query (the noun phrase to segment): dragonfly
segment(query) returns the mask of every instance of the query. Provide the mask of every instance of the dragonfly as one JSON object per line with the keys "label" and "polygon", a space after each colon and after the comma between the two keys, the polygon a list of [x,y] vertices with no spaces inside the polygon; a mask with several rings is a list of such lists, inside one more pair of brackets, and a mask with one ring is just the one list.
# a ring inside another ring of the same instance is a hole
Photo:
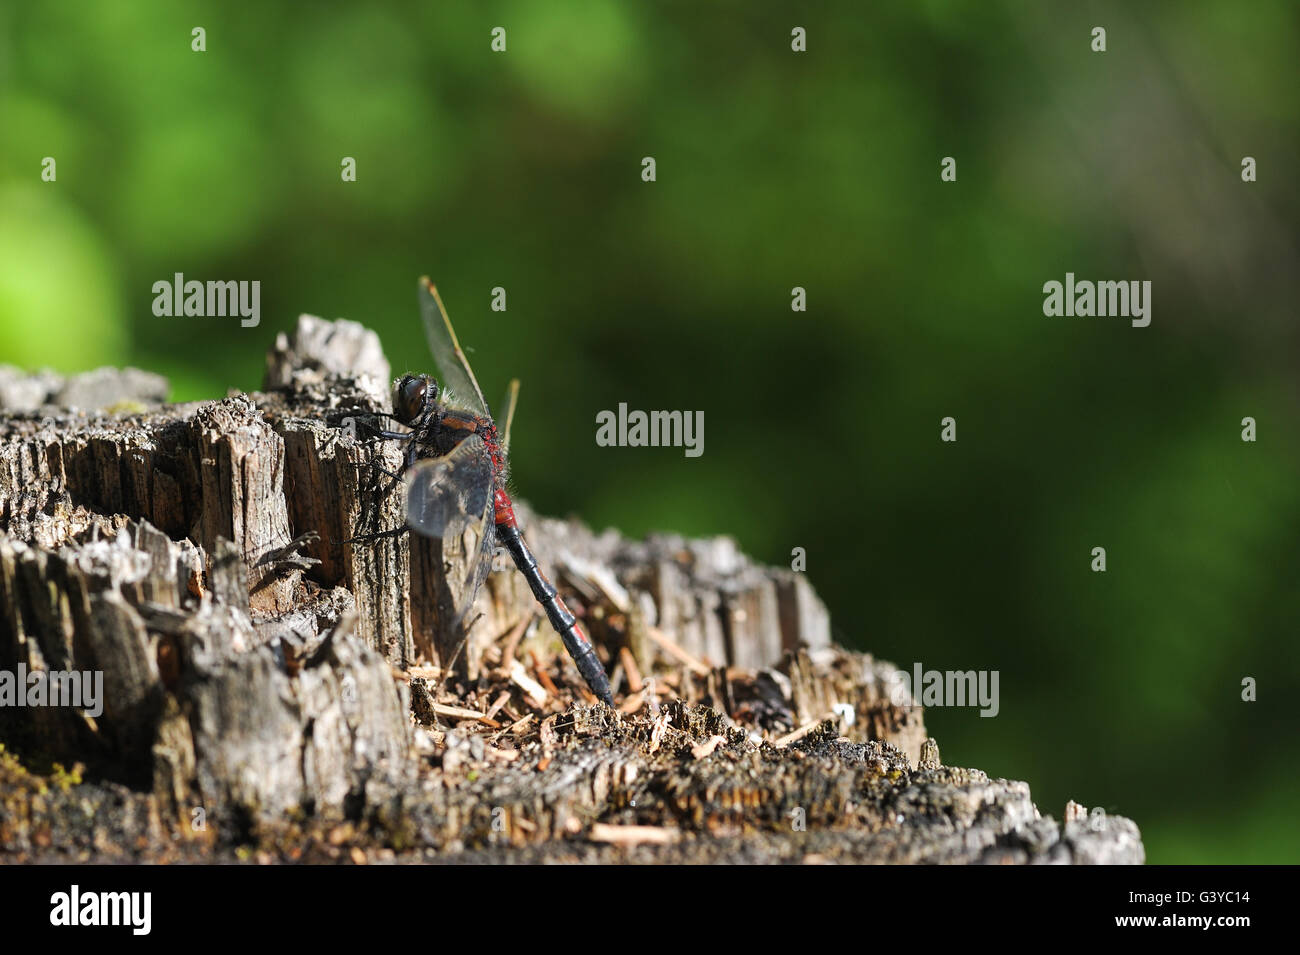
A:
{"label": "dragonfly", "polygon": [[405,485],[406,525],[419,533],[438,540],[472,531],[479,544],[471,559],[455,624],[458,628],[490,570],[498,544],[507,551],[592,692],[607,705],[613,706],[607,675],[586,634],[540,566],[519,528],[507,486],[509,436],[518,394],[518,380],[512,381],[504,403],[506,418],[499,431],[434,284],[425,276],[419,280],[420,312],[438,374],[407,374],[394,384],[393,417],[409,431],[379,430],[380,439],[406,442],[402,471],[397,476]]}

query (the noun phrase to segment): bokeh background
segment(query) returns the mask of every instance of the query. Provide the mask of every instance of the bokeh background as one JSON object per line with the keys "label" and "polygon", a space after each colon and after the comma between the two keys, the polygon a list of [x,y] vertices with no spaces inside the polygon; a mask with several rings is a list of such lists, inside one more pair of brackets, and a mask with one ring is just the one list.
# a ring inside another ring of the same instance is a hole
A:
{"label": "bokeh background", "polygon": [[[0,362],[70,371],[125,362],[167,374],[179,401],[259,386],[266,347],[303,312],[359,320],[379,330],[396,373],[430,366],[416,308],[415,277],[436,279],[490,399],[516,374],[524,380],[513,454],[518,493],[542,510],[624,530],[731,535],[761,561],[785,564],[800,546],[841,641],[910,667],[1000,670],[1001,714],[931,709],[925,716],[947,762],[1029,781],[1040,808],[1059,817],[1067,797],[1136,819],[1153,862],[1297,862],[1300,519],[1297,293],[1297,80],[1300,16],[1293,1],[1044,4],[924,0],[879,4],[536,2],[243,4],[42,2],[0,5]],[[1153,323],[1043,317],[1041,285],[1069,271],[1088,279],[1151,279]],[[261,280],[263,321],[153,317],[151,284],[180,271],[190,278]],[[705,453],[595,446],[595,414],[618,407],[705,411]],[[940,443],[940,418],[957,418],[958,443]],[[940,182],[941,157],[957,158],[958,182]],[[1108,572],[1090,572],[1092,547],[1107,547]],[[1108,52],[1090,51],[1092,26],[1107,28]],[[507,288],[508,312],[491,312],[490,289]],[[790,51],[792,27],[807,28],[808,52]],[[1241,157],[1257,159],[1258,182],[1241,182]],[[492,27],[507,28],[507,52],[490,52]],[[342,157],[357,158],[358,182],[341,182]],[[807,288],[808,312],[791,312],[792,287]],[[1257,418],[1259,441],[1241,441],[1241,418]],[[658,181],[641,181],[641,157],[656,157]],[[1259,680],[1258,703],[1240,701],[1246,676]],[[57,182],[40,181],[44,156],[57,158]],[[207,52],[191,51],[193,27],[205,27]]]}

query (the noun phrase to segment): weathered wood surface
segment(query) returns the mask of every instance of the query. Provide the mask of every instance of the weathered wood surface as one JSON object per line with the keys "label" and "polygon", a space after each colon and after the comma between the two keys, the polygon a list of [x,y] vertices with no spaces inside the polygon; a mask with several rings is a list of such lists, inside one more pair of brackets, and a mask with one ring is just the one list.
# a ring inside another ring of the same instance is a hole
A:
{"label": "weathered wood surface", "polygon": [[101,670],[104,711],[92,718],[71,707],[0,707],[0,858],[586,861],[1142,862],[1143,849],[1134,823],[1069,806],[1063,824],[1038,813],[1026,785],[942,765],[917,708],[890,701],[890,664],[831,646],[827,611],[801,575],[754,565],[727,540],[693,541],[664,535],[639,542],[518,511],[535,552],[585,621],[611,674],[618,713],[592,699],[516,573],[506,566],[488,578],[469,634],[443,632],[458,547],[405,534],[357,545],[346,539],[402,525],[402,499],[372,467],[398,469],[398,450],[368,437],[388,402],[389,370],[376,336],[359,325],[303,317],[292,340],[282,335],[268,357],[265,392],[185,405],[162,405],[159,381],[141,372],[101,370],[79,383],[0,370],[0,670]]}

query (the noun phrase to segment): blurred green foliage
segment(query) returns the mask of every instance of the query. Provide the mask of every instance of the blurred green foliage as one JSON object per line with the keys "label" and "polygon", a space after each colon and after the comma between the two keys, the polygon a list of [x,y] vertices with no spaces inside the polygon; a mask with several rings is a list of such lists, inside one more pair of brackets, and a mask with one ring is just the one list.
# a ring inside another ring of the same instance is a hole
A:
{"label": "blurred green foliage", "polygon": [[[0,7],[0,361],[69,371],[128,362],[167,374],[181,400],[258,387],[267,345],[302,312],[360,320],[379,330],[396,373],[429,367],[416,309],[415,277],[437,280],[490,397],[514,374],[524,381],[513,455],[518,492],[542,509],[625,530],[734,535],[758,559],[782,564],[801,546],[842,641],[909,666],[1001,671],[1001,715],[933,709],[925,716],[948,762],[1030,781],[1041,808],[1058,816],[1068,797],[1136,818],[1153,862],[1297,861],[1296,633],[1300,571],[1295,292],[1298,10],[1292,2],[1041,5],[1017,3],[767,4],[624,3],[613,0],[361,4],[42,3]],[[262,327],[244,330],[235,319],[155,319],[150,285],[173,275],[262,281]],[[1153,323],[1043,317],[1041,285],[1070,270],[1081,278],[1153,280]],[[705,454],[595,446],[595,414],[622,402],[633,408],[705,410]],[[958,443],[939,443],[942,416],[958,418]],[[958,182],[939,182],[940,157],[957,158]],[[1090,549],[1107,547],[1108,573],[1090,573]],[[808,289],[808,313],[790,312],[791,287]],[[1259,679],[1259,703],[1240,702],[1244,676]],[[808,53],[790,52],[792,26],[808,29]],[[1259,420],[1258,443],[1239,440],[1244,415]],[[1240,181],[1243,155],[1258,159],[1259,182]],[[1092,26],[1108,28],[1108,52],[1090,51]],[[507,53],[489,51],[492,27],[507,28]],[[489,310],[491,288],[507,288],[508,312]],[[342,157],[357,158],[358,182],[340,181]],[[640,181],[645,155],[657,158],[657,183]],[[40,181],[44,156],[57,158],[57,182]],[[206,28],[206,53],[190,50],[194,26]]]}

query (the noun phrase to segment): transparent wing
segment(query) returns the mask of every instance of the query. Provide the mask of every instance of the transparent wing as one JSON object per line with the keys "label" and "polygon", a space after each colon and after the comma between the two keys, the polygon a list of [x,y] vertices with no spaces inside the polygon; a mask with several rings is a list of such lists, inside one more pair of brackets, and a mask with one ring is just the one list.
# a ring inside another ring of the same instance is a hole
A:
{"label": "transparent wing", "polygon": [[452,535],[460,534],[486,520],[493,489],[493,474],[491,462],[483,442],[477,435],[472,435],[444,456],[420,460],[406,472],[407,523],[414,529],[430,537],[442,539]]}
{"label": "transparent wing", "polygon": [[439,540],[453,551],[443,551],[448,567],[464,566],[465,582],[449,581],[449,596],[455,615],[451,627],[458,628],[462,626],[478,592],[491,569],[495,535],[491,518],[493,471],[485,446],[479,436],[471,436],[445,456],[421,460],[408,470],[406,496],[408,525],[422,534]]}
{"label": "transparent wing", "polygon": [[505,397],[498,411],[503,417],[503,426],[501,430],[501,444],[502,450],[508,452],[512,425],[519,393],[520,383],[518,379],[512,379]]}
{"label": "transparent wing", "polygon": [[487,415],[488,407],[459,342],[435,287],[427,276],[419,279],[419,293],[421,313],[431,351],[439,372],[439,381],[470,410]]}

